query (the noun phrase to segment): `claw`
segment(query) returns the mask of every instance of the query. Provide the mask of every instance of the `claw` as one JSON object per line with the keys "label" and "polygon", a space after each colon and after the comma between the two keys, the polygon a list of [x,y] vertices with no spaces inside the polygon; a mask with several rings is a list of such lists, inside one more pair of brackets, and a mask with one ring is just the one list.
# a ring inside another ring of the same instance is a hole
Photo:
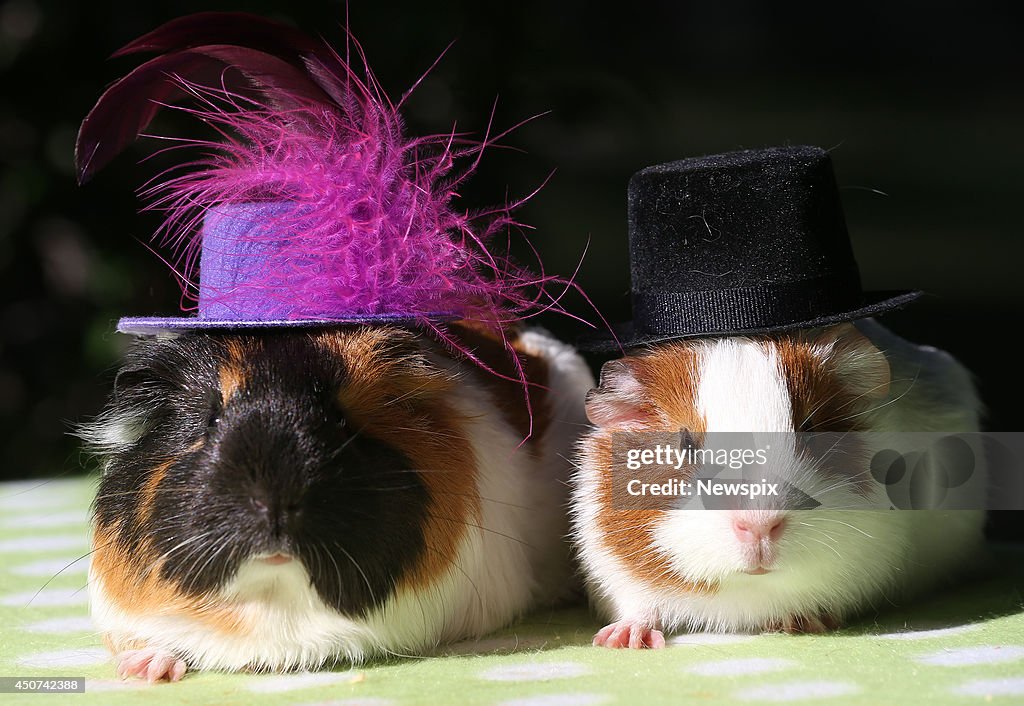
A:
{"label": "claw", "polygon": [[146,649],[128,650],[116,655],[117,664],[116,671],[118,677],[122,679],[135,678],[144,679],[150,683],[154,683],[165,679],[171,682],[180,681],[186,672],[186,663],[171,652],[150,648]]}
{"label": "claw", "polygon": [[653,628],[649,623],[639,621],[621,620],[600,629],[593,639],[593,645],[614,648],[620,648],[641,649],[645,648],[658,649],[665,646],[665,639],[662,632]]}

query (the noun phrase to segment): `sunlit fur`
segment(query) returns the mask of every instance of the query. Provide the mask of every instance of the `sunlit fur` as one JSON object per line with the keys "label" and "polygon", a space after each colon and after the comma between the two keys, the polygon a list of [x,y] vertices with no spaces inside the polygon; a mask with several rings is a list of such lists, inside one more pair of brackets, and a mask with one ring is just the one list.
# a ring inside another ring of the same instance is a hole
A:
{"label": "sunlit fur", "polygon": [[[282,566],[268,566],[250,558],[207,603],[227,606],[234,628],[227,629],[203,620],[199,611],[137,611],[123,601],[115,603],[105,589],[105,574],[94,565],[90,575],[91,611],[96,625],[116,651],[140,647],[171,653],[185,660],[191,669],[248,670],[262,671],[315,668],[338,661],[354,663],[384,655],[422,655],[447,642],[478,636],[502,626],[533,607],[560,601],[572,593],[574,584],[570,566],[565,509],[569,454],[585,423],[581,400],[594,381],[582,360],[570,348],[540,331],[529,331],[518,339],[522,350],[545,359],[549,372],[549,429],[537,448],[522,446],[522,436],[502,419],[488,390],[474,381],[477,372],[430,345],[429,358],[438,371],[459,381],[446,399],[461,415],[476,461],[480,516],[461,518],[466,527],[454,561],[427,585],[403,586],[382,605],[360,619],[343,615],[324,604],[310,584],[306,568],[297,560]],[[133,419],[130,412],[108,415],[84,432],[102,449],[108,450],[145,430],[146,419]]]}
{"label": "sunlit fur", "polygon": [[[676,389],[694,389],[692,417],[701,420],[707,431],[789,432],[804,420],[795,419],[779,341],[794,341],[814,359],[834,370],[829,383],[837,394],[864,379],[863,369],[882,350],[892,371],[887,394],[874,400],[866,389],[847,410],[862,431],[977,431],[979,404],[968,372],[948,355],[933,348],[914,346],[870,320],[857,323],[870,342],[859,337],[852,327],[770,338],[717,338],[667,344],[637,354],[642,365],[616,368],[611,376],[593,396],[594,414],[626,420],[593,430],[579,445],[572,506],[574,535],[593,600],[607,621],[625,621],[672,630],[755,631],[836,622],[868,609],[879,608],[958,570],[975,554],[982,536],[983,512],[857,511],[867,503],[887,504],[885,497],[860,495],[854,484],[823,475],[794,453],[773,453],[775,473],[831,506],[851,509],[790,511],[770,574],[748,575],[743,548],[731,529],[731,511],[696,510],[649,513],[652,540],[646,541],[638,528],[630,538],[612,537],[601,531],[600,518],[621,511],[609,506],[600,489],[608,477],[610,462],[597,442],[619,429],[679,428],[663,414],[673,389],[651,388],[649,362],[662,381],[677,374]],[[635,569],[641,556],[663,556],[659,575],[638,575]],[[971,481],[981,488],[982,473]],[[682,351],[697,352],[686,359]]]}

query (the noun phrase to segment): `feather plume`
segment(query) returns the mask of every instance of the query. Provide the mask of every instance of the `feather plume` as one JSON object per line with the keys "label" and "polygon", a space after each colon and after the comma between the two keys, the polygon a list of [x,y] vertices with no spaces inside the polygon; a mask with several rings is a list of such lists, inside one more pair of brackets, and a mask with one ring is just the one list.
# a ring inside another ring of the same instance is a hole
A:
{"label": "feather plume", "polygon": [[75,151],[80,181],[87,180],[143,132],[159,109],[172,106],[221,131],[221,141],[181,140],[172,149],[199,148],[199,156],[151,181],[142,192],[149,205],[168,213],[156,240],[171,250],[187,296],[195,296],[203,219],[208,211],[226,203],[293,203],[250,237],[273,237],[275,252],[247,284],[274,302],[276,318],[321,318],[338,311],[371,315],[403,314],[420,320],[457,349],[458,345],[436,321],[438,312],[503,329],[507,325],[550,309],[566,314],[552,288],[579,290],[573,282],[523,268],[491,246],[498,232],[522,230],[510,213],[521,201],[473,213],[456,206],[458,186],[474,171],[483,151],[498,137],[472,143],[455,134],[407,138],[398,110],[377,83],[357,42],[348,37],[361,64],[358,71],[328,45],[278,23],[241,13],[205,13],[175,20],[127,45],[115,55],[152,51],[161,53],[109,87],[83,122]]}

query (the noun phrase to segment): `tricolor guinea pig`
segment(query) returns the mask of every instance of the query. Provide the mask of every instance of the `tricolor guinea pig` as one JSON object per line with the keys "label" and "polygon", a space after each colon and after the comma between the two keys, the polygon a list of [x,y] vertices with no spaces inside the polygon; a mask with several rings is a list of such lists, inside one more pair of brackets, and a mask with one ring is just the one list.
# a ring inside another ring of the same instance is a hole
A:
{"label": "tricolor guinea pig", "polygon": [[502,626],[529,609],[566,598],[574,590],[566,534],[567,459],[585,421],[583,400],[594,379],[574,351],[538,329],[509,335],[530,380],[531,416],[503,343],[477,330],[452,326],[453,336],[494,372],[447,352],[429,336],[391,325],[233,333],[195,333],[138,339],[117,376],[108,409],[82,432],[102,457],[102,474],[94,507],[90,595],[92,616],[125,676],[178,680],[187,669],[288,670],[385,655],[421,654],[445,642],[476,636]]}
{"label": "tricolor guinea pig", "polygon": [[[697,442],[714,432],[970,432],[978,430],[979,402],[968,371],[943,351],[911,344],[871,320],[766,336],[694,338],[641,348],[604,366],[599,387],[589,393],[585,409],[595,428],[580,441],[572,498],[573,534],[594,604],[608,624],[594,636],[594,644],[612,647],[661,647],[665,632],[680,630],[816,632],[839,626],[845,619],[904,597],[960,570],[979,554],[985,513],[980,509],[889,511],[884,487],[870,481],[870,453],[852,454],[840,463],[823,463],[794,444],[781,460],[776,453],[771,471],[821,502],[820,509],[734,509],[624,508],[614,501],[613,439],[616,432],[684,431]],[[983,483],[983,468],[973,481]]]}

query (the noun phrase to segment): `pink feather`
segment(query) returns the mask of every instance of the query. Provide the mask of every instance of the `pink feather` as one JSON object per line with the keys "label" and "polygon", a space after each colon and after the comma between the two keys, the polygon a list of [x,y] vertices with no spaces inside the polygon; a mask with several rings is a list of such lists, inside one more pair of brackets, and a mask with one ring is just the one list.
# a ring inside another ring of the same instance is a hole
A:
{"label": "pink feather", "polygon": [[[228,40],[216,43],[216,31],[202,34],[202,46],[186,44],[197,21],[177,21],[128,46],[125,51],[170,51],[148,63],[154,69],[133,72],[130,83],[112,85],[82,126],[79,157],[82,174],[92,173],[122,149],[160,107],[175,107],[218,129],[223,141],[181,140],[172,149],[199,149],[197,158],[158,176],[142,190],[150,208],[166,210],[167,218],[156,239],[173,253],[173,265],[183,278],[185,297],[195,297],[204,216],[218,205],[259,202],[287,202],[293,205],[250,236],[274,239],[274,251],[263,268],[245,283],[268,300],[273,318],[321,318],[338,314],[399,315],[418,320],[451,345],[436,315],[440,312],[500,329],[547,310],[565,313],[559,299],[575,282],[523,268],[492,244],[499,232],[522,232],[511,213],[522,201],[472,213],[458,204],[457,187],[474,171],[484,150],[498,138],[469,143],[454,134],[415,138],[406,136],[398,110],[379,87],[358,44],[350,39],[363,66],[358,73],[326,44],[302,37],[290,28],[280,43],[267,41],[269,26],[265,20],[247,30],[240,15]],[[156,75],[163,66],[188,68],[185,74]],[[247,37],[262,38],[259,48],[234,45]],[[130,106],[127,119],[99,119]],[[188,108],[161,102],[191,98]],[[209,81],[211,67],[221,65],[219,80]],[[230,16],[215,16],[222,26]],[[521,383],[528,384],[518,364]]]}

